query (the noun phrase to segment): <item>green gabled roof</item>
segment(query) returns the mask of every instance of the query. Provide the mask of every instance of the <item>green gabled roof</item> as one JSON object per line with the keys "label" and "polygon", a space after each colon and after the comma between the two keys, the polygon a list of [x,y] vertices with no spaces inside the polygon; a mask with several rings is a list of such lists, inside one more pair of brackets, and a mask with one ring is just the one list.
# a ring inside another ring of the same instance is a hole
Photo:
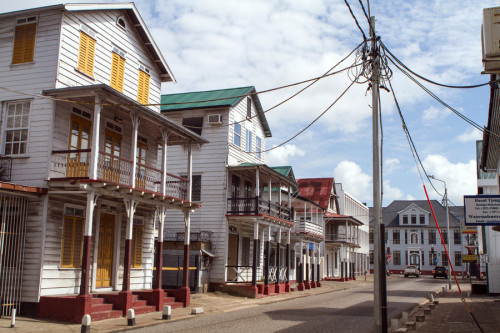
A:
{"label": "green gabled roof", "polygon": [[[193,92],[173,94],[163,95],[161,97],[161,111],[169,111],[209,107],[234,106],[245,97],[245,95],[256,89],[252,86],[245,87],[197,92]],[[206,102],[197,102],[199,101],[208,101]]]}
{"label": "green gabled roof", "polygon": [[293,171],[291,166],[279,166],[275,167],[271,167],[271,169],[272,169],[286,177],[290,178],[291,180],[296,181]]}
{"label": "green gabled roof", "polygon": [[266,138],[272,136],[270,128],[266,118],[261,104],[255,89],[252,85],[247,87],[244,87],[206,91],[161,95],[161,112],[178,111],[201,108],[228,107],[233,107],[248,95],[254,102],[259,119],[263,127]]}

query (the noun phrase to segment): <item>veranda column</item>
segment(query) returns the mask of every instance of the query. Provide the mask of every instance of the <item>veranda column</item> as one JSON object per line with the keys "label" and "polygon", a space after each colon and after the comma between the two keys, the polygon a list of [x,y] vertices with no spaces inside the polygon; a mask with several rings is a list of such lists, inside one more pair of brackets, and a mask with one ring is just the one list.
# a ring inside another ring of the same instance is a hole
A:
{"label": "veranda column", "polygon": [[267,296],[268,295],[270,294],[269,285],[270,264],[270,250],[271,230],[271,226],[268,226],[267,231],[267,233],[265,245],[266,256],[265,265],[265,283],[264,292]]}
{"label": "veranda column", "polygon": [[256,286],[257,278],[257,264],[258,249],[259,241],[258,243],[259,234],[258,236],[259,227],[259,223],[255,221],[254,225],[253,246],[253,252],[252,273],[252,286]]}
{"label": "veranda column", "polygon": [[125,206],[127,215],[127,220],[125,240],[124,268],[123,277],[122,291],[126,292],[130,291],[130,277],[131,261],[132,247],[133,225],[133,221],[136,208],[138,203],[133,200],[135,199],[124,199]]}
{"label": "veranda column", "polygon": [[91,244],[92,229],[94,208],[97,198],[94,191],[92,190],[87,193],[87,197],[86,212],[84,229],[83,246],[82,256],[81,271],[80,295],[89,295],[89,282],[90,266]]}
{"label": "veranda column", "polygon": [[280,292],[280,274],[281,264],[280,260],[281,242],[281,227],[278,227],[277,243],[276,258],[276,264],[277,268],[276,277],[276,285],[275,292],[278,293]]}
{"label": "veranda column", "polygon": [[95,97],[94,116],[92,132],[91,147],[90,163],[89,168],[89,178],[94,180],[98,178],[98,169],[99,147],[100,125],[102,105],[100,105],[101,101],[100,96],[96,95]]}
{"label": "veranda column", "polygon": [[301,265],[297,267],[297,272],[296,276],[298,277],[298,282],[297,280],[298,285],[298,289],[299,291],[303,291],[305,289],[304,286],[303,279],[304,275],[303,270],[303,243],[301,240],[299,246],[300,246],[299,251],[300,254],[299,259],[299,265]]}
{"label": "veranda column", "polygon": [[153,287],[153,302],[156,307],[156,311],[160,311],[163,307],[163,302],[165,294],[164,290],[162,288],[162,279],[163,257],[163,237],[164,229],[163,231],[164,222],[166,211],[165,207],[160,206],[155,210],[157,210],[158,220],[158,235],[156,243],[156,247],[155,268],[156,268],[155,275],[155,284]]}
{"label": "veranda column", "polygon": [[310,263],[309,246],[309,242],[306,243],[306,247],[305,268],[305,280],[304,285],[305,289],[310,289]]}
{"label": "veranda column", "polygon": [[[187,307],[190,303],[189,273],[190,233],[190,209],[186,209],[184,212],[185,229],[184,246],[183,278],[181,290],[182,294],[182,299],[184,307]],[[187,189],[187,201],[191,203],[192,197],[192,148],[190,143],[187,148],[188,152],[187,164],[187,176],[188,180]]]}
{"label": "veranda column", "polygon": [[[318,260],[317,265],[317,281],[316,283],[317,287],[321,287],[321,267],[320,263],[321,253],[321,243],[319,243],[318,246],[317,256]],[[325,257],[326,259],[326,256]]]}
{"label": "veranda column", "polygon": [[134,188],[136,187],[136,183],[137,163],[137,144],[138,130],[140,122],[140,117],[134,114],[131,114],[133,131],[132,132],[131,155],[132,166],[131,170],[130,179],[130,185],[133,189]]}
{"label": "veranda column", "polygon": [[[255,195],[256,199],[255,204],[255,214],[258,214],[259,212],[259,206],[260,188],[260,170],[258,166],[256,169],[255,188]],[[255,240],[255,237],[254,238]]]}
{"label": "veranda column", "polygon": [[[313,245],[311,256],[311,279],[310,284],[311,288],[315,288],[316,287],[315,276],[315,266],[316,268],[315,261],[315,251],[316,245],[314,242]],[[312,206],[311,209],[312,211]]]}
{"label": "veranda column", "polygon": [[290,246],[290,229],[287,230],[286,249],[286,277],[285,292],[290,292]]}

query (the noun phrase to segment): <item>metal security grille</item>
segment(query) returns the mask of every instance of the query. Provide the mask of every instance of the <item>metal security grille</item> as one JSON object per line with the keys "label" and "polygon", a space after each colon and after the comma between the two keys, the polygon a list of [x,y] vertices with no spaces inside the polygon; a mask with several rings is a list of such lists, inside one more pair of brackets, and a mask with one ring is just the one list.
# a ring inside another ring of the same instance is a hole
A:
{"label": "metal security grille", "polygon": [[23,197],[0,194],[0,287],[1,315],[10,316],[12,309],[17,309],[18,313],[20,309],[24,255],[25,239],[26,223],[28,202],[27,198]]}

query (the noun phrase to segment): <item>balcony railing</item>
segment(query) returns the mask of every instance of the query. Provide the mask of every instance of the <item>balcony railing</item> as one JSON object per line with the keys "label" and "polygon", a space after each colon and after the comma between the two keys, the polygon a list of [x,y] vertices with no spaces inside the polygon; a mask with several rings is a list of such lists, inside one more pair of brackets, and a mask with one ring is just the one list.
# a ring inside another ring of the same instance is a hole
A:
{"label": "balcony railing", "polygon": [[326,234],[325,236],[325,240],[326,242],[330,242],[349,243],[358,245],[358,241],[357,237],[353,236],[347,236],[346,234],[342,234],[336,233],[334,234]]}
{"label": "balcony railing", "polygon": [[1,155],[0,156],[0,181],[7,181],[7,182],[11,180],[12,162],[12,158],[7,156]]}
{"label": "balcony railing", "polygon": [[300,232],[318,236],[323,237],[324,237],[324,231],[323,226],[317,224],[310,221],[306,221],[302,220],[303,221],[297,221],[295,226],[293,230],[295,232]]}
{"label": "balcony railing", "polygon": [[264,214],[285,220],[290,220],[291,212],[290,208],[279,205],[266,200],[264,200],[258,197],[250,197],[248,198],[228,198],[228,209],[227,213],[231,215],[251,215]]}
{"label": "balcony railing", "polygon": [[[135,187],[131,183],[131,177],[133,166],[133,161],[101,151],[98,155],[97,168],[97,179],[112,183],[119,185],[132,187],[158,193],[161,193],[161,185],[162,171],[147,165],[138,163],[136,167]],[[84,150],[65,150],[53,151],[49,178],[53,180],[56,179],[89,179],[90,163],[91,152],[88,148]],[[166,195],[185,200],[187,199],[187,191],[188,179],[167,173],[166,185]]]}

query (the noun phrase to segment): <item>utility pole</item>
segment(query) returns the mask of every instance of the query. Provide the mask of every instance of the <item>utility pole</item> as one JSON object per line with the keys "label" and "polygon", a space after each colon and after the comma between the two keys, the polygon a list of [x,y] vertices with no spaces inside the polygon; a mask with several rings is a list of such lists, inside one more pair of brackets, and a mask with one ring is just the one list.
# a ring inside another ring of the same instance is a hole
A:
{"label": "utility pole", "polygon": [[380,163],[379,126],[379,71],[380,71],[378,50],[375,29],[375,16],[370,17],[370,29],[371,47],[370,58],[372,69],[371,83],[372,95],[372,122],[373,144],[373,202],[374,212],[373,216],[374,236],[374,331],[378,333],[383,333],[387,332],[387,297],[386,293],[385,250],[385,237],[384,226],[382,225],[381,202],[381,186]]}
{"label": "utility pole", "polygon": [[446,183],[444,183],[445,185],[445,190],[444,195],[446,207],[446,212],[447,232],[447,244],[449,257],[448,264],[448,274],[449,290],[453,289],[452,288],[451,277],[451,245],[450,238],[449,217],[449,210],[447,192]]}

